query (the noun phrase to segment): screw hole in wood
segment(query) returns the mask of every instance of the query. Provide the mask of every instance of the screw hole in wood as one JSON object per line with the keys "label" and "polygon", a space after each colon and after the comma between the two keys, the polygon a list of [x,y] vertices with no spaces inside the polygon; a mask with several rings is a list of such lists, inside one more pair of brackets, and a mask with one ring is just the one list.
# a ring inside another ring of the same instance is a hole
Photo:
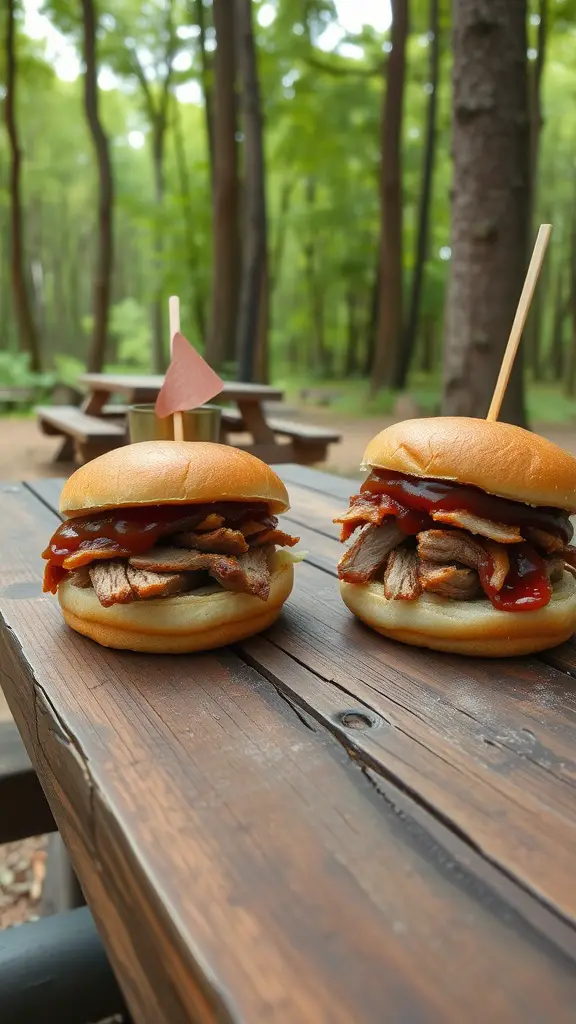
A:
{"label": "screw hole in wood", "polygon": [[340,723],[346,728],[357,730],[363,730],[371,728],[377,724],[375,719],[365,712],[356,710],[351,710],[343,713],[339,716]]}

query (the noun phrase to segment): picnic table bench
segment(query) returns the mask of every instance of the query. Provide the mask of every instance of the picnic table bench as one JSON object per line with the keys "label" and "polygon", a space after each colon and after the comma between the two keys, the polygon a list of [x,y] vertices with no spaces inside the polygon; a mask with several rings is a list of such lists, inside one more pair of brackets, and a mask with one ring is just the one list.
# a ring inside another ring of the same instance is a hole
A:
{"label": "picnic table bench", "polygon": [[[66,438],[55,456],[55,461],[69,461],[75,456],[78,461],[86,461],[127,441],[125,414],[127,405],[154,402],[164,380],[162,375],[131,375],[86,373],[79,378],[79,384],[86,389],[86,396],[80,408],[72,406],[41,406],[37,411],[40,427],[46,434],[58,434]],[[266,417],[263,402],[282,400],[282,390],[267,385],[232,382],[224,382],[223,390],[217,401],[236,405],[223,408],[222,441],[228,441],[231,434],[246,433],[252,436],[248,443],[239,445],[267,462],[293,462],[308,464],[323,461],[329,444],[338,442],[341,436],[333,430]],[[110,404],[110,395],[123,396],[125,405]]]}
{"label": "picnic table bench", "polygon": [[65,628],[56,600],[40,594],[41,551],[56,524],[60,481],[46,480],[0,486],[0,681],[75,868],[136,1024],[256,1024],[273,1021],[282,1024],[462,1024],[573,1024],[576,1001],[576,759],[576,648],[572,642],[540,656],[498,661],[442,655],[390,642],[356,623],[340,600],[334,566],[341,551],[332,517],[347,504],[351,483],[301,466],[280,467],[293,504],[284,521],[309,555],[296,569],[295,589],[279,622],[267,632],[230,648],[194,656],[155,656],[105,650]]}

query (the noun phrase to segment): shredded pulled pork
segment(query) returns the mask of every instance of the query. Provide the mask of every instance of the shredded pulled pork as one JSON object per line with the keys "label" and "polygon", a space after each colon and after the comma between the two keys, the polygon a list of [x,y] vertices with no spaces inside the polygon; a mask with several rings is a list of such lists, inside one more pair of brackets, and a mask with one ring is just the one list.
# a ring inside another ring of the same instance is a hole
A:
{"label": "shredded pulled pork", "polygon": [[338,570],[339,577],[348,582],[358,584],[366,583],[374,578],[381,566],[385,564],[390,552],[405,539],[405,535],[394,519],[381,526],[370,525],[365,527],[360,536],[355,542],[345,553],[340,560]]}
{"label": "shredded pulled pork", "polygon": [[[391,600],[416,600],[423,591],[456,600],[489,599],[495,608],[511,611],[542,607],[550,600],[551,584],[558,582],[566,570],[576,575],[576,548],[566,543],[573,533],[567,515],[560,510],[546,508],[530,510],[518,502],[518,526],[514,521],[513,503],[486,495],[477,500],[464,485],[462,491],[472,508],[457,507],[455,485],[432,481],[421,481],[390,472],[383,480],[373,473],[361,494],[352,496],[349,509],[333,521],[342,525],[341,540],[347,540],[359,526],[362,532],[340,559],[337,573],[342,580],[358,585],[382,583],[385,597]],[[439,504],[447,495],[451,499],[452,508]],[[503,518],[510,517],[510,522],[502,522],[497,513],[501,510]],[[477,516],[475,504],[486,513]]]}
{"label": "shredded pulled pork", "polygon": [[482,518],[464,510],[451,511],[441,510],[430,513],[435,521],[458,527],[471,533],[479,535],[501,543],[520,543],[523,539],[518,527],[505,524]]}
{"label": "shredded pulled pork", "polygon": [[[92,518],[86,528],[86,533],[95,533],[79,542],[68,556],[65,549],[55,554],[66,555],[63,563],[48,560],[45,576],[45,589],[55,591],[62,580],[68,577],[73,585],[82,588],[93,588],[99,601],[104,607],[136,601],[162,598],[182,594],[203,586],[212,580],[227,590],[253,595],[266,602],[269,596],[271,583],[270,558],[276,546],[294,546],[299,539],[277,528],[278,522],[264,503],[238,503],[215,503],[213,512],[204,506],[197,511],[189,507],[183,509],[181,518],[172,514],[165,523],[151,518],[153,534],[148,547],[141,540],[149,526],[141,511],[137,536],[138,547],[130,547],[130,537],[124,540],[123,527],[116,528],[109,514],[100,520]],[[116,532],[119,539],[98,535],[98,528]]]}
{"label": "shredded pulled pork", "polygon": [[422,589],[426,592],[431,592],[443,597],[459,600],[469,600],[481,596],[482,590],[477,572],[469,568],[453,565],[440,565],[429,562],[420,562],[419,571],[419,578]]}
{"label": "shredded pulled pork", "polygon": [[391,514],[391,510],[382,499],[381,495],[358,494],[353,496],[350,501],[350,508],[344,513],[332,521],[342,525],[340,540],[345,543],[358,527],[367,524],[380,525],[385,517]]}
{"label": "shredded pulled pork", "polygon": [[420,594],[422,589],[419,578],[419,558],[415,549],[403,544],[391,551],[388,559],[384,576],[384,595],[389,600],[395,599],[402,600],[415,600]]}
{"label": "shredded pulled pork", "polygon": [[208,552],[231,554],[240,554],[248,550],[248,543],[241,531],[221,527],[217,529],[203,533],[191,532],[176,534],[172,539],[177,546]]}

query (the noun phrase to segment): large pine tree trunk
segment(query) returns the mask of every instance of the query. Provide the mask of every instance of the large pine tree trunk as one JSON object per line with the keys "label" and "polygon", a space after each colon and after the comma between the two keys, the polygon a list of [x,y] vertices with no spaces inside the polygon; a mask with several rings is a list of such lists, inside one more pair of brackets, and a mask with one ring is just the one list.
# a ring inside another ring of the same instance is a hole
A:
{"label": "large pine tree trunk", "polygon": [[82,0],[83,22],[83,53],[85,66],[84,77],[84,101],[86,116],[96,152],[99,186],[98,213],[98,242],[93,282],[93,321],[92,336],[87,363],[89,372],[98,372],[102,370],[105,358],[113,260],[113,180],[108,141],[99,118],[96,48],[96,19],[93,0]]}
{"label": "large pine tree trunk", "polygon": [[408,31],[408,0],[391,0],[393,21],[391,32],[392,47],[386,66],[386,87],[383,107],[381,141],[382,155],[380,189],[381,223],[377,330],[371,384],[373,392],[383,386],[391,386],[395,378],[402,330],[403,303],[402,299],[403,279],[402,213],[403,205],[401,142],[406,60],[405,54]]}
{"label": "large pine tree trunk", "polygon": [[251,6],[250,0],[235,0],[236,35],[238,47],[238,68],[242,85],[241,100],[245,160],[244,218],[241,289],[236,338],[238,376],[240,380],[250,381],[254,379],[257,352],[259,348],[259,363],[267,363],[265,353],[268,339],[264,337],[262,314],[269,306],[261,294],[262,287],[267,286],[268,278],[266,271],[266,212],[262,121]]}
{"label": "large pine tree trunk", "polygon": [[208,361],[218,370],[234,350],[238,303],[240,251],[238,216],[239,191],[238,187],[237,130],[235,76],[235,47],[233,9],[228,0],[213,0],[213,15],[217,46],[214,57],[213,143],[214,163],[213,188],[213,260],[211,313],[207,352]]}
{"label": "large pine tree trunk", "polygon": [[10,147],[9,194],[10,198],[11,256],[11,275],[12,297],[21,346],[30,356],[30,369],[38,372],[41,368],[39,340],[33,316],[28,291],[24,263],[24,232],[21,197],[21,154],[16,123],[15,102],[17,66],[16,58],[15,21],[14,12],[15,0],[7,0],[6,57],[5,118]]}
{"label": "large pine tree trunk", "polygon": [[[447,308],[447,333],[445,346],[443,412],[450,414],[485,417],[488,408],[522,286],[526,266],[528,207],[528,129],[526,51],[526,0],[454,0],[453,143],[454,172],[452,198],[452,242],[451,277]],[[517,423],[525,422],[522,358],[520,351],[502,408],[502,419]]]}
{"label": "large pine tree trunk", "polygon": [[430,0],[429,15],[430,62],[429,73],[429,83],[431,90],[429,95],[424,155],[414,269],[412,281],[407,326],[397,365],[395,384],[400,390],[405,387],[417,339],[422,289],[428,253],[428,240],[436,141],[436,130],[439,72],[440,37],[439,12],[439,0]]}

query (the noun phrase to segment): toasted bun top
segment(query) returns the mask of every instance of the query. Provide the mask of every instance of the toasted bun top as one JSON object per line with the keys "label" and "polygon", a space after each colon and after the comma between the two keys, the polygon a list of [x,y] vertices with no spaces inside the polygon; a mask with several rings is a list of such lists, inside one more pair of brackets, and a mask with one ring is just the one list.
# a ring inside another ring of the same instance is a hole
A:
{"label": "toasted bun top", "polygon": [[206,442],[180,442],[168,440],[136,443],[114,449],[80,467],[67,481],[61,494],[60,512],[71,517],[103,509],[155,504],[206,503],[216,501],[262,501],[267,503],[273,513],[284,512],[289,506],[289,498],[284,484],[272,469],[253,455],[230,446]]}
{"label": "toasted bun top", "polygon": [[461,417],[437,417],[409,420],[397,423],[382,431],[368,444],[363,461],[364,466],[391,470],[419,477],[443,479],[473,485],[491,494],[537,506],[550,506],[576,512],[576,459],[553,443],[525,429],[503,422]]}

